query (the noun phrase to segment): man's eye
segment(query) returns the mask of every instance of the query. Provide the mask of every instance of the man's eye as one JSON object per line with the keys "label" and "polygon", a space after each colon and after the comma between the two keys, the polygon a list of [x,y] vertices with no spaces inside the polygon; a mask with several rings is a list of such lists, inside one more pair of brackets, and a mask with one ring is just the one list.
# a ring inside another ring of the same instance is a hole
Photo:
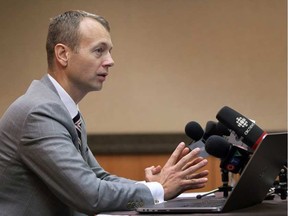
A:
{"label": "man's eye", "polygon": [[95,51],[96,53],[101,54],[102,53],[104,49],[102,48],[97,48]]}

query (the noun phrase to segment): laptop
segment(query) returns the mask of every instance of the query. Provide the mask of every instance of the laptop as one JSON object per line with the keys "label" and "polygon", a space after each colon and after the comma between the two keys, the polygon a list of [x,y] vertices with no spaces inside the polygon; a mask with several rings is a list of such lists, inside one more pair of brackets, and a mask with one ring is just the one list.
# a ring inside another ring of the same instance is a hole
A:
{"label": "laptop", "polygon": [[282,133],[269,133],[255,151],[243,171],[236,185],[230,193],[227,198],[207,197],[203,197],[202,199],[188,198],[178,198],[161,203],[149,206],[145,206],[137,208],[136,211],[140,213],[206,213],[227,212],[255,205],[261,203],[265,198],[273,184],[281,169],[285,165],[287,165],[287,132]]}

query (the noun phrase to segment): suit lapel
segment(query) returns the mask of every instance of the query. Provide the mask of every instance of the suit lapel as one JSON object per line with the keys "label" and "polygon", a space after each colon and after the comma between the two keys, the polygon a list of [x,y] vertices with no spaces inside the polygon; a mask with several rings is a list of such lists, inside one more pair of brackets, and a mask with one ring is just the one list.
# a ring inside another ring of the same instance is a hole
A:
{"label": "suit lapel", "polygon": [[[80,153],[85,161],[87,161],[88,153],[87,137],[85,124],[84,120],[81,114],[82,127],[82,131],[81,138],[82,142],[81,147],[79,144],[77,138],[78,140],[78,135],[75,127],[74,133],[72,135],[72,139],[75,141],[73,142],[76,148]],[[59,96],[60,101],[63,103],[61,100],[59,95],[56,89],[50,79],[49,79],[48,75],[44,75],[40,81],[55,93]],[[74,123],[72,119],[71,120],[72,124],[73,122],[73,127],[74,125]],[[67,111],[68,113],[68,110]]]}

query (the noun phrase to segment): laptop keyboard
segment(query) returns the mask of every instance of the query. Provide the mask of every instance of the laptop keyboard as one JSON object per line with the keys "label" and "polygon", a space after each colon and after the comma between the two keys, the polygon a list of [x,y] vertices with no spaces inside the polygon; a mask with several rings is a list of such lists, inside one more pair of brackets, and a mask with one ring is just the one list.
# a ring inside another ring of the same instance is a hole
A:
{"label": "laptop keyboard", "polygon": [[213,198],[208,198],[210,199],[203,198],[205,199],[201,198],[203,199],[197,199],[192,201],[192,205],[195,205],[197,207],[218,207],[223,206],[226,200],[227,199]]}
{"label": "laptop keyboard", "polygon": [[166,204],[175,206],[175,202],[177,202],[179,206],[184,207],[219,207],[223,206],[226,200],[227,199],[221,198],[217,198],[213,197],[214,198],[190,199],[185,198],[177,199],[173,200],[173,203],[170,201],[164,205],[168,206]]}

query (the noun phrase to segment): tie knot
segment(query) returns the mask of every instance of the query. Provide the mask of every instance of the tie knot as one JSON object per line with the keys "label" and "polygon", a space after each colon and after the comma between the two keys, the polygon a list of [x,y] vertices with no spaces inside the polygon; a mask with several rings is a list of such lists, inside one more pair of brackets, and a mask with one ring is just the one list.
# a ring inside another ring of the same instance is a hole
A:
{"label": "tie knot", "polygon": [[79,110],[77,114],[73,119],[74,124],[78,124],[76,123],[81,122],[80,114]]}

